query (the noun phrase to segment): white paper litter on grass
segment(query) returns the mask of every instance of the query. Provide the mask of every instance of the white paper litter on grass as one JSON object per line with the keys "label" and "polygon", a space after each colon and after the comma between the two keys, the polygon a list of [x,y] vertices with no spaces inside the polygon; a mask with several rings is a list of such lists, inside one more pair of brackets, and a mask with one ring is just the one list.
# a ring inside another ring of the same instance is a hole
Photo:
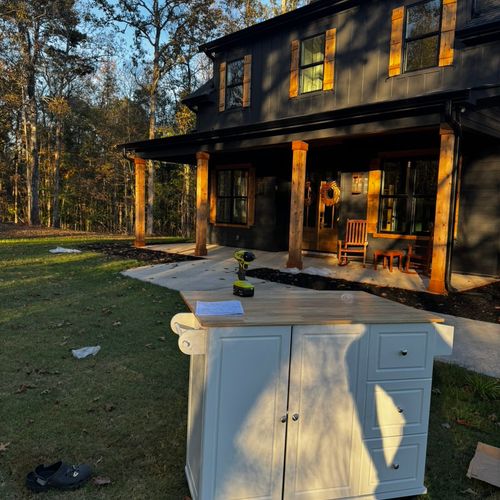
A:
{"label": "white paper litter on grass", "polygon": [[73,349],[72,352],[73,356],[78,359],[82,359],[87,357],[91,355],[94,356],[100,351],[101,347],[102,346],[99,345],[95,346],[89,346],[78,349]]}
{"label": "white paper litter on grass", "polygon": [[54,249],[49,250],[49,252],[54,254],[71,253],[81,253],[81,251],[77,249],[66,248],[62,247],[57,247]]}
{"label": "white paper litter on grass", "polygon": [[195,314],[199,316],[219,316],[240,315],[244,314],[243,308],[241,302],[237,300],[230,301],[223,301],[209,302],[197,301]]}

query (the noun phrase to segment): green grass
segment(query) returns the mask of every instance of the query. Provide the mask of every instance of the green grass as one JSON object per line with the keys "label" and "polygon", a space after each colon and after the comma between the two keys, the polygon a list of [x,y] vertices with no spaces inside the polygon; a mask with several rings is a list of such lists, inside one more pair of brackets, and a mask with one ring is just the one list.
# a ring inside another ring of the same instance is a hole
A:
{"label": "green grass", "polygon": [[[96,474],[111,478],[112,484],[101,487],[90,484],[70,494],[49,493],[42,496],[52,499],[182,499],[189,494],[183,472],[185,449],[188,358],[178,351],[176,337],[170,333],[169,322],[172,315],[185,309],[178,293],[121,276],[120,271],[142,264],[137,262],[113,259],[94,253],[51,255],[47,251],[57,245],[68,247],[102,238],[71,237],[0,241],[0,443],[10,443],[6,450],[0,453],[0,500],[40,498],[29,494],[24,485],[25,475],[38,463],[50,463],[60,458],[70,462],[85,462],[92,465]],[[430,493],[422,498],[435,500],[500,499],[497,489],[484,483],[466,478],[466,472],[478,440],[500,447],[500,427],[494,417],[500,418],[498,381],[472,373],[458,367],[436,362],[429,434],[426,484]],[[95,358],[75,360],[69,349],[97,344],[102,348]]]}
{"label": "green grass", "polygon": [[[178,293],[121,276],[120,271],[141,264],[133,261],[109,259],[95,253],[52,255],[47,252],[57,244],[69,247],[83,241],[78,238],[3,241],[0,248],[0,443],[10,443],[6,451],[0,453],[0,499],[31,498],[24,486],[25,475],[38,463],[51,463],[61,458],[67,461],[90,463],[98,475],[110,477],[112,484],[104,487],[89,485],[71,494],[71,498],[159,498],[183,498],[188,492],[183,473],[185,443],[188,358],[178,351],[175,335],[170,333],[169,322],[172,315],[185,309]],[[69,349],[100,344],[102,349],[95,358],[79,360],[73,358]],[[68,498],[68,494],[49,493],[45,498]]]}

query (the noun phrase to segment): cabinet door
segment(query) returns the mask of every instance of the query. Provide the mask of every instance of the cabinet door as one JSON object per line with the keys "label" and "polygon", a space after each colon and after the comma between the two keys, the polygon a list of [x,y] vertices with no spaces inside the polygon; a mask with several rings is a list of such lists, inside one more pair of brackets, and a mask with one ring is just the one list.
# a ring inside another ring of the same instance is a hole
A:
{"label": "cabinet door", "polygon": [[280,420],[286,415],[291,327],[241,328],[209,329],[208,367],[205,406],[201,499],[218,499],[222,500],[239,499],[282,499],[282,493],[286,424]]}
{"label": "cabinet door", "polygon": [[356,476],[362,442],[362,434],[358,410],[363,404],[357,397],[358,377],[361,351],[366,358],[367,330],[364,325],[335,325],[337,326],[294,327],[292,334],[292,357],[290,375],[289,405],[284,499],[311,499],[318,500],[348,497],[357,493]]}

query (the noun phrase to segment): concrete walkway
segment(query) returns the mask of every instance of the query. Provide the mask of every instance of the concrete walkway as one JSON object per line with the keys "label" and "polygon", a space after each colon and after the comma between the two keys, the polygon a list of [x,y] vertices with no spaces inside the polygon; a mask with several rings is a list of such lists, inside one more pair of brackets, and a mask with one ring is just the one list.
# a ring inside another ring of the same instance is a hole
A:
{"label": "concrete walkway", "polygon": [[[208,248],[209,255],[205,259],[141,267],[122,272],[127,276],[179,291],[232,289],[232,283],[236,278],[235,272],[237,265],[233,257],[234,248],[214,246]],[[500,325],[441,314],[448,324],[455,326],[455,334],[454,347],[452,356],[439,358],[443,361],[454,363],[477,372],[500,378]],[[425,279],[416,274],[407,274],[395,270],[391,273],[381,267],[376,271],[371,267],[364,268],[359,264],[353,262],[344,267],[339,267],[332,257],[319,258],[315,257],[304,257],[304,271],[314,274],[355,281],[414,290],[425,290]],[[270,252],[254,251],[257,260],[250,267],[264,267],[284,270],[287,256],[286,252]],[[495,280],[454,274],[452,283],[465,289],[483,285]],[[180,245],[154,245],[147,248],[189,255],[193,254],[193,244]],[[291,286],[270,282],[255,278],[247,278],[250,282],[256,285],[257,293],[260,289],[295,288]]]}

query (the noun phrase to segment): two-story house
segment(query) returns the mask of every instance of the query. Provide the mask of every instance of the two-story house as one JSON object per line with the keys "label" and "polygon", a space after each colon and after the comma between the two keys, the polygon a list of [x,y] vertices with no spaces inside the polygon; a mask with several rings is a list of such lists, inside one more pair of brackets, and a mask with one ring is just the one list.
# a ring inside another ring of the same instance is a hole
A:
{"label": "two-story house", "polygon": [[302,250],[336,252],[338,239],[343,237],[347,218],[368,220],[369,249],[406,249],[410,241],[432,239],[431,291],[443,294],[451,271],[494,276],[499,275],[500,69],[500,4],[499,0],[390,0],[384,1],[318,0],[306,6],[203,45],[201,49],[213,61],[214,77],[183,101],[197,114],[196,130],[187,135],[126,144],[121,147],[135,157],[137,177],[137,227],[139,244],[143,239],[144,159],[197,164],[197,255],[205,255],[207,242],[256,249],[289,251],[288,267],[302,267]]}

